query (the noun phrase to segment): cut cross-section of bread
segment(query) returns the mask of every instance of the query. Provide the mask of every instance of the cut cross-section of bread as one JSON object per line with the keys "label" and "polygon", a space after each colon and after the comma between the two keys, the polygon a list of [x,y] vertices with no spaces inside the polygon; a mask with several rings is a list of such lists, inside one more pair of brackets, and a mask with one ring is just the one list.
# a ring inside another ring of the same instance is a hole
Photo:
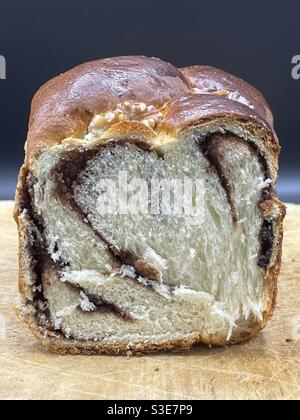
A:
{"label": "cut cross-section of bread", "polygon": [[[60,353],[131,353],[186,349],[195,344],[222,345],[242,343],[255,336],[266,324],[275,309],[277,284],[281,261],[283,205],[274,194],[278,168],[279,143],[273,128],[273,115],[261,94],[241,80],[216,69],[200,66],[179,70],[159,60],[140,57],[121,57],[85,64],[49,82],[39,91],[34,99],[27,143],[26,161],[20,173],[15,213],[20,235],[20,290],[22,301],[16,312],[46,347]],[[178,196],[191,184],[191,201],[196,211],[192,215],[187,211],[185,199],[179,201],[182,212],[174,211]],[[125,192],[130,208],[120,206],[121,195]],[[194,183],[201,187],[200,201]],[[169,199],[170,208],[166,204],[164,191]],[[114,187],[109,195],[106,187]]]}

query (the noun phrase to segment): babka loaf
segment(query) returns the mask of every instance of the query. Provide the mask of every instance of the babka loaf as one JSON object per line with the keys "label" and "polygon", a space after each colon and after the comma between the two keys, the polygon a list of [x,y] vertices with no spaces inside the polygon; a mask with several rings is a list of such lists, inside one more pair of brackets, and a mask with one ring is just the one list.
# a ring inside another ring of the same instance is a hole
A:
{"label": "babka loaf", "polygon": [[15,211],[20,240],[20,285],[21,303],[15,311],[47,348],[59,353],[110,354],[128,354],[187,349],[198,343],[213,346],[242,343],[255,336],[266,324],[275,309],[278,274],[281,266],[282,226],[285,209],[275,194],[280,146],[273,127],[273,116],[263,96],[247,83],[220,70],[202,66],[179,69],[158,59],[141,57],[118,57],[84,64],[50,81],[39,90],[33,101],[26,147],[25,163],[20,172]]}

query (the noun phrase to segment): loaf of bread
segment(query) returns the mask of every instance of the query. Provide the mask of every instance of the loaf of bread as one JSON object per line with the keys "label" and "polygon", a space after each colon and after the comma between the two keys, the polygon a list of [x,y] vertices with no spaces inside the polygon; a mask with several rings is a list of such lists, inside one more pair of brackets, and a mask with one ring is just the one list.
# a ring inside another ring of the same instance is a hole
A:
{"label": "loaf of bread", "polygon": [[[118,57],[84,64],[46,83],[38,92],[33,101],[26,147],[25,163],[20,172],[15,211],[20,240],[20,268],[19,283],[21,302],[15,311],[44,346],[59,354],[132,354],[168,350],[190,349],[194,344],[220,346],[246,342],[264,328],[275,308],[278,277],[281,263],[282,229],[285,208],[275,195],[280,147],[273,126],[273,116],[263,96],[247,83],[220,70],[202,66],[179,69],[158,59],[141,57]],[[180,191],[175,185],[190,185],[191,207],[177,203]],[[163,195],[168,189],[158,189],[169,180],[169,207]],[[154,196],[158,199],[154,211],[150,202]],[[151,193],[145,198],[145,186]],[[120,196],[127,191],[126,201]]]}

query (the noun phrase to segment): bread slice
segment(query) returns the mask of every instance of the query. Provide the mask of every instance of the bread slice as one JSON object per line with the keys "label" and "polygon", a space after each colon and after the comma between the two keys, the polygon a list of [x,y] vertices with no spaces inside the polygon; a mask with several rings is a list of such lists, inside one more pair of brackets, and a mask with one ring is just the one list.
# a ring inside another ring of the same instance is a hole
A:
{"label": "bread slice", "polygon": [[[216,69],[200,66],[180,70],[159,60],[142,57],[118,57],[82,65],[47,83],[34,97],[27,142],[25,163],[20,172],[15,213],[20,239],[20,292],[22,301],[16,312],[46,347],[58,353],[111,354],[128,354],[187,349],[198,343],[220,346],[245,342],[257,334],[272,315],[276,302],[277,280],[281,264],[282,226],[285,210],[274,191],[278,169],[279,143],[273,128],[273,116],[265,100],[254,88],[237,78]],[[183,191],[190,191],[190,208]]]}

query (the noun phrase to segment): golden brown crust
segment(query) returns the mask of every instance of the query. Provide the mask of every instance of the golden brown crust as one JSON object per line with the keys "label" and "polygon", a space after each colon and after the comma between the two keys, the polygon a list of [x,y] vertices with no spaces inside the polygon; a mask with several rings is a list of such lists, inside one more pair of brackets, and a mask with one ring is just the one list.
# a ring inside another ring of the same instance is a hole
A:
{"label": "golden brown crust", "polygon": [[81,134],[86,132],[87,124],[94,115],[113,109],[120,103],[127,101],[148,103],[160,108],[173,98],[189,94],[190,90],[188,83],[181,72],[173,66],[158,59],[142,57],[118,57],[113,59],[105,59],[83,64],[56,78],[45,84],[37,93],[33,101],[29,127],[27,150],[29,155],[44,145],[51,146],[60,142],[64,138]]}
{"label": "golden brown crust", "polygon": [[167,106],[163,121],[163,124],[171,129],[182,129],[191,125],[195,126],[204,122],[213,120],[217,118],[229,117],[230,119],[248,122],[253,122],[259,127],[263,127],[273,137],[274,145],[277,151],[279,150],[279,144],[274,132],[268,123],[254,110],[236,101],[229,100],[229,99],[211,95],[195,94],[195,95],[178,98],[169,103]]}
{"label": "golden brown crust", "polygon": [[[114,124],[106,130],[98,141],[103,141],[129,139],[142,141],[159,149],[160,142],[168,141],[159,137],[160,132],[174,139],[185,135],[191,130],[204,130],[213,126],[228,127],[244,130],[261,142],[260,149],[265,155],[271,169],[272,179],[276,180],[280,148],[279,143],[273,128],[273,117],[266,101],[256,89],[239,79],[220,70],[202,66],[196,66],[179,70],[169,64],[157,59],[141,57],[120,57],[113,59],[106,59],[84,64],[46,83],[36,95],[33,101],[27,141],[27,159],[21,171],[17,191],[15,217],[19,227],[20,243],[20,293],[26,303],[32,300],[32,290],[28,280],[31,271],[26,218],[22,213],[28,201],[26,179],[29,170],[40,152],[64,142],[79,142],[88,131],[89,124],[95,115],[104,114],[129,101],[131,103],[140,103],[153,107],[161,113],[154,129],[134,117]],[[276,223],[276,241],[273,266],[267,270],[265,284],[265,310],[262,322],[249,322],[246,329],[238,329],[228,343],[224,337],[199,335],[190,339],[181,339],[136,345],[129,347],[71,340],[50,332],[38,326],[32,311],[16,310],[20,319],[28,325],[36,337],[41,340],[44,346],[57,353],[86,354],[134,354],[170,350],[186,350],[197,344],[221,346],[225,344],[236,344],[248,341],[263,328],[275,309],[277,290],[277,281],[281,264],[282,234],[282,223],[286,210],[281,202],[274,200],[281,211]],[[267,202],[261,212],[270,212]]]}
{"label": "golden brown crust", "polygon": [[222,70],[207,66],[193,66],[181,69],[182,72],[191,85],[200,93],[213,94],[218,95],[221,97],[238,100],[249,106],[261,116],[273,127],[274,121],[271,110],[267,102],[261,93],[251,85],[241,79]]}
{"label": "golden brown crust", "polygon": [[255,322],[248,325],[248,331],[243,330],[236,332],[230,341],[226,342],[223,336],[211,335],[201,335],[191,338],[181,338],[170,340],[164,340],[153,342],[125,344],[104,343],[92,341],[84,341],[72,339],[68,339],[58,333],[54,333],[38,326],[33,315],[22,311],[19,307],[14,307],[14,310],[19,319],[25,324],[46,349],[61,355],[69,354],[74,355],[94,355],[101,354],[134,356],[133,355],[149,354],[158,352],[169,351],[177,352],[190,350],[196,345],[202,345],[218,347],[224,347],[224,345],[231,345],[244,344],[256,336],[265,326],[268,319],[267,314],[262,322]]}
{"label": "golden brown crust", "polygon": [[[206,83],[216,77],[219,83],[231,92],[239,93],[225,104],[232,114],[240,114],[245,118],[256,118],[261,122],[265,118],[268,123],[272,125],[272,121],[267,115],[270,111],[266,102],[260,93],[243,81],[217,69],[200,66],[186,68],[181,71],[170,64],[154,58],[138,57],[117,57],[112,59],[105,59],[83,64],[55,78],[47,83],[38,91],[33,100],[27,142],[27,155],[29,159],[41,149],[59,144],[67,137],[81,137],[87,133],[87,128],[93,116],[115,109],[118,105],[127,101],[135,103],[141,102],[155,107],[161,111],[163,116],[163,125],[167,126],[173,122],[169,115],[182,113],[181,107],[186,107],[187,102],[193,102],[193,97],[195,93],[195,86],[199,86],[196,93],[208,93],[200,102],[194,113],[189,113],[189,121],[200,116],[196,113],[206,100],[210,107],[201,111],[202,116],[212,114],[220,114],[224,111],[224,100],[218,91],[212,90],[207,92]],[[173,101],[184,97],[191,97],[185,101]],[[245,100],[240,107],[238,101]],[[210,102],[211,95],[215,101]]]}

